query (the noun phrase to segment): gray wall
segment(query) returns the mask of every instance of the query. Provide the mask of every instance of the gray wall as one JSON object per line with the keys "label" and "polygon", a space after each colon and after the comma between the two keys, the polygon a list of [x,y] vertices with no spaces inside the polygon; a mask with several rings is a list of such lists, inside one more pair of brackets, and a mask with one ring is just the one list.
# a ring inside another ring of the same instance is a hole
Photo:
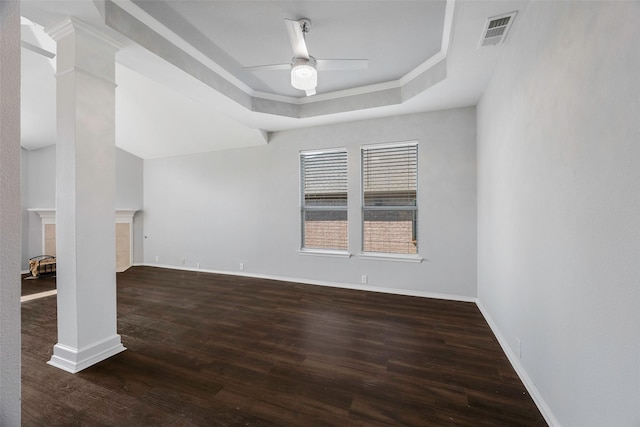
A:
{"label": "gray wall", "polygon": [[28,207],[28,202],[27,198],[28,192],[29,167],[28,156],[28,151],[21,148],[20,153],[20,163],[21,171],[20,181],[21,201],[21,235],[21,269],[25,270],[25,260],[29,258],[28,254],[29,240],[30,213],[26,210]]}
{"label": "gray wall", "polygon": [[[476,294],[476,152],[475,107],[405,116],[288,131],[275,134],[266,146],[144,161],[145,263],[190,268],[240,273],[240,263],[244,264],[244,274],[289,278],[314,283],[329,283],[357,287],[361,285],[361,275],[368,275],[368,287],[417,294],[435,294],[474,298]],[[360,145],[417,139],[419,143],[419,248],[425,262],[415,263],[362,259],[358,256],[360,245]],[[349,250],[355,255],[349,259],[299,254],[300,242],[299,151],[332,147],[346,147],[348,151],[349,205]]]}
{"label": "gray wall", "polygon": [[[136,156],[118,148],[117,147],[115,160],[116,172],[116,208],[125,209],[141,209],[143,204],[143,160]],[[133,219],[133,260],[134,264],[143,262],[143,217],[142,212],[137,212]]]}
{"label": "gray wall", "polygon": [[[478,290],[480,303],[537,391],[545,409],[560,426],[639,426],[640,418],[640,172],[640,2],[532,2],[517,20],[494,75],[478,106]],[[519,360],[517,338],[521,343]]]}
{"label": "gray wall", "polygon": [[[56,165],[55,157],[56,155],[55,144],[47,147],[26,152],[26,163],[28,170],[27,187],[22,190],[27,192],[22,195],[26,203],[22,203],[25,209],[32,208],[55,208],[55,199]],[[27,250],[26,257],[23,249],[22,269],[24,271],[28,270],[28,258],[42,254],[42,239],[41,218],[34,212],[27,212]]]}
{"label": "gray wall", "polygon": [[[34,212],[27,212],[27,208],[55,208],[56,177],[55,144],[47,147],[31,151],[22,150],[23,183],[22,187],[23,209],[23,242],[26,242],[26,248],[23,247],[22,262],[22,270],[28,270],[28,258],[42,254],[42,241],[41,218]],[[143,201],[143,160],[120,149],[116,149],[116,208],[141,208]],[[142,231],[142,216],[139,212],[134,219],[133,231],[134,235],[134,263],[141,263],[143,256]]]}

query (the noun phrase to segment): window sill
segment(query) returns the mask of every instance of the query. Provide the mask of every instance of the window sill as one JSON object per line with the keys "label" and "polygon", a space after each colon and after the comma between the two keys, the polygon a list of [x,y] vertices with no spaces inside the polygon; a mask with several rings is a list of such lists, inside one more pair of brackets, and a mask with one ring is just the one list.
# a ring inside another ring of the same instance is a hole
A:
{"label": "window sill", "polygon": [[420,263],[425,259],[418,255],[397,254],[387,253],[362,253],[357,256],[361,259],[377,260],[390,261],[401,262],[416,263]]}
{"label": "window sill", "polygon": [[299,255],[316,256],[322,256],[340,258],[349,258],[353,255],[345,251],[332,250],[312,249],[302,249],[298,250]]}

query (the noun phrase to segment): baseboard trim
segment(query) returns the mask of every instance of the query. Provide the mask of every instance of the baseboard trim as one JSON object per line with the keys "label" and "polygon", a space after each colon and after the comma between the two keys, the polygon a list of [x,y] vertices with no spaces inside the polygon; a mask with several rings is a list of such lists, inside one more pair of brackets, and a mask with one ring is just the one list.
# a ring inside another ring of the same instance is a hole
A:
{"label": "baseboard trim", "polygon": [[544,399],[533,381],[529,376],[516,354],[512,350],[508,344],[508,342],[501,332],[497,325],[493,320],[484,306],[479,299],[476,299],[476,304],[492,331],[511,364],[546,421],[550,427],[561,427],[561,425]]}
{"label": "baseboard trim", "polygon": [[201,269],[160,264],[139,264],[139,266],[144,266],[162,268],[185,271],[220,274],[280,281],[339,288],[384,293],[407,296],[412,296],[447,300],[465,302],[471,302],[476,303],[477,299],[472,297],[432,292],[428,292],[404,289],[390,288],[334,282],[283,276],[219,270]]}
{"label": "baseboard trim", "polygon": [[53,289],[53,290],[46,291],[38,293],[22,296],[21,297],[20,301],[21,303],[30,301],[41,298],[50,296],[57,295],[57,289]]}
{"label": "baseboard trim", "polygon": [[78,349],[62,344],[58,343],[54,345],[52,358],[46,363],[53,366],[73,374],[77,373],[112,356],[127,349],[122,345],[120,335],[117,334],[86,347]]}

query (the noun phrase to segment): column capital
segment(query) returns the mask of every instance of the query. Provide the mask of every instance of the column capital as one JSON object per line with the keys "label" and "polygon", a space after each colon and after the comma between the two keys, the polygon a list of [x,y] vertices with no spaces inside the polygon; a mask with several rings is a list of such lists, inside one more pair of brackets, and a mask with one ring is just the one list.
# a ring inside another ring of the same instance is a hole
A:
{"label": "column capital", "polygon": [[109,45],[116,51],[124,48],[126,44],[117,39],[103,29],[100,29],[74,17],[69,17],[64,20],[45,29],[46,33],[48,34],[57,42],[72,33],[82,33],[90,36]]}

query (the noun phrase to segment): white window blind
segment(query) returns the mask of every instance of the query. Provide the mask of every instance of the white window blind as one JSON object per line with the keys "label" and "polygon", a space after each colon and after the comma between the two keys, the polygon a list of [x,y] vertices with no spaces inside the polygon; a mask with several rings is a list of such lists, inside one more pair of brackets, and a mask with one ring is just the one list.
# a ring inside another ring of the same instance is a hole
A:
{"label": "white window blind", "polygon": [[329,151],[301,153],[301,184],[302,247],[309,249],[323,249],[346,250],[348,243],[347,218],[347,151],[341,150],[339,151]]}
{"label": "white window blind", "polygon": [[418,163],[418,145],[416,142],[362,147],[362,185],[363,217],[363,252],[369,252],[417,254],[417,185]]}

